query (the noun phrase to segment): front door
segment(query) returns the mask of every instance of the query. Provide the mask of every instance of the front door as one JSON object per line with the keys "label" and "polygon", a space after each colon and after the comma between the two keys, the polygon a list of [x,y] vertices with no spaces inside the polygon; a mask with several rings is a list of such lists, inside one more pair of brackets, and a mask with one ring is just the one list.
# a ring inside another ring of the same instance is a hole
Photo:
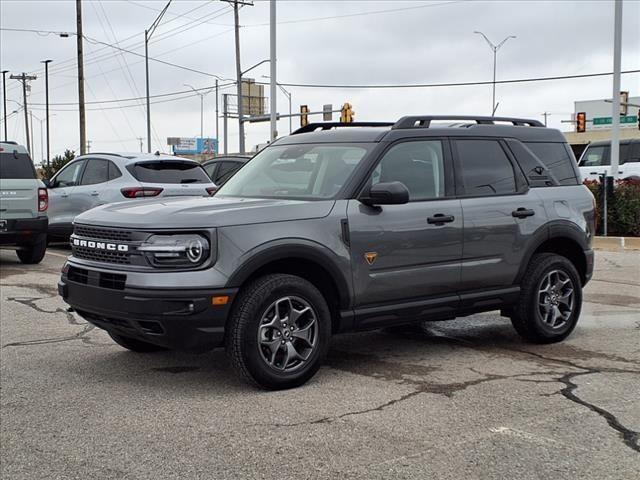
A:
{"label": "front door", "polygon": [[49,218],[49,231],[54,234],[66,235],[70,233],[72,228],[72,223],[75,216],[74,208],[72,202],[72,193],[79,183],[86,160],[78,160],[72,162],[67,165],[54,176],[51,181],[48,189],[49,203],[47,214]]}
{"label": "front door", "polygon": [[347,212],[350,233],[351,259],[354,279],[356,309],[424,301],[430,298],[452,297],[455,302],[460,276],[460,261],[462,254],[462,212],[460,200],[453,198],[453,179],[448,143],[438,138],[397,142],[385,152],[365,187],[381,182],[400,181],[409,189],[410,202],[402,205],[367,206],[356,200],[349,200]]}

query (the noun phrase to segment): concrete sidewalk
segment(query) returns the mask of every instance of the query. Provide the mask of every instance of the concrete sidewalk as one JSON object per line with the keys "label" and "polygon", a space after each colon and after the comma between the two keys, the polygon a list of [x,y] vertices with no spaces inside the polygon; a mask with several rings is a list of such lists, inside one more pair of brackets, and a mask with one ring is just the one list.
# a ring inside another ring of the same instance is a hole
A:
{"label": "concrete sidewalk", "polygon": [[640,250],[640,237],[611,237],[595,236],[593,244],[594,249],[600,250],[615,251]]}

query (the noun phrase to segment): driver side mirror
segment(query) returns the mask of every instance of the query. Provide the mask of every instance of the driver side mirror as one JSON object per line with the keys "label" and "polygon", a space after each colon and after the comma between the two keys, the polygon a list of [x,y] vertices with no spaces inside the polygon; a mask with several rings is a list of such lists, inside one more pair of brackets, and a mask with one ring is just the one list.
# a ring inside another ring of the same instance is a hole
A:
{"label": "driver side mirror", "polygon": [[384,182],[373,185],[360,199],[361,202],[369,206],[381,205],[404,204],[409,203],[409,192],[407,188],[402,182],[396,181],[392,182]]}

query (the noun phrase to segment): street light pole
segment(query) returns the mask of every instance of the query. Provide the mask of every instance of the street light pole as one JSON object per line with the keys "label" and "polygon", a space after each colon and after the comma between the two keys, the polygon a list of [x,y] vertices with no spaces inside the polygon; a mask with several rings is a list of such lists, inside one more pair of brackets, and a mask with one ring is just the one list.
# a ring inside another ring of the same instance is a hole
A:
{"label": "street light pole", "polygon": [[147,128],[147,152],[151,154],[151,126],[150,103],[149,69],[148,44],[150,39],[162,18],[166,12],[172,0],[169,1],[148,29],[145,30],[145,64],[146,84]]}
{"label": "street light pole", "polygon": [[613,77],[612,110],[611,147],[610,176],[616,179],[618,178],[619,162],[619,153],[620,133],[619,129],[620,123],[620,87],[621,65],[622,31],[622,0],[615,0],[614,11],[614,73]]}
{"label": "street light pole", "polygon": [[276,76],[277,72],[276,63],[276,0],[270,0],[270,81],[270,99],[271,103],[270,108],[270,141],[274,141],[277,137],[277,105],[276,101],[277,97],[276,82]]}
{"label": "street light pole", "polygon": [[220,142],[219,133],[219,86],[218,84],[219,82],[217,78],[215,81],[215,124],[216,143],[217,147],[216,150],[216,154],[220,153],[219,152],[219,146]]}
{"label": "street light pole", "polygon": [[49,96],[48,73],[48,64],[53,61],[49,59],[41,62],[45,64],[45,90],[46,112],[45,116],[46,122],[46,157],[47,167],[51,166],[50,165],[50,141],[49,112]]}
{"label": "street light pole", "polygon": [[497,51],[510,39],[514,39],[518,37],[511,35],[503,39],[500,43],[496,45],[492,43],[484,33],[480,31],[474,31],[474,33],[482,36],[485,40],[493,52],[493,71],[492,94],[492,116],[494,116],[497,108],[496,99],[496,82],[497,60]]}
{"label": "street light pole", "polygon": [[6,94],[6,73],[8,73],[8,70],[5,70],[0,73],[2,73],[3,93],[3,104],[4,126],[4,137],[5,143],[8,139],[7,132],[7,114],[6,99],[7,101]]}

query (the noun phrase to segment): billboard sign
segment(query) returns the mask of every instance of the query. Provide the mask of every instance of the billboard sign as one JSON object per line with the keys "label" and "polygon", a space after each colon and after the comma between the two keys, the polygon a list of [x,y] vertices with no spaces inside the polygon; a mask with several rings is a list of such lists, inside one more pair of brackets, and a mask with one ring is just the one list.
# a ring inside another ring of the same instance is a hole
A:
{"label": "billboard sign", "polygon": [[172,137],[168,143],[172,146],[174,154],[178,155],[183,154],[218,154],[218,142],[216,138],[204,138],[196,137],[198,138],[182,137]]}

